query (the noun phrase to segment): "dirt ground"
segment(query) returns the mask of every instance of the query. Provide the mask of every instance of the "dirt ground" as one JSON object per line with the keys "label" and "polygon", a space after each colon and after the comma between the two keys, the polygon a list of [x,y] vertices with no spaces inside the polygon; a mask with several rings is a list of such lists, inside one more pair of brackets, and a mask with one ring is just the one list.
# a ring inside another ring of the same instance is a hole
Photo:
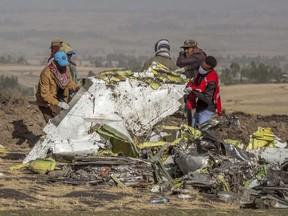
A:
{"label": "dirt ground", "polygon": [[[143,188],[136,188],[129,192],[126,192],[121,189],[109,186],[73,185],[51,182],[49,181],[49,175],[32,174],[28,171],[11,171],[8,167],[21,163],[25,156],[31,149],[43,134],[42,129],[45,125],[43,118],[34,102],[29,102],[24,98],[16,94],[0,92],[0,144],[12,152],[8,154],[0,153],[0,211],[0,215],[39,215],[66,214],[73,215],[73,211],[97,211],[101,215],[106,215],[108,211],[113,211],[108,215],[121,212],[121,215],[128,215],[132,212],[138,211],[139,215],[144,215],[149,212],[149,215],[177,215],[181,212],[184,215],[193,215],[197,212],[202,215],[216,215],[220,214],[251,215],[250,211],[239,211],[239,205],[236,203],[223,203],[218,200],[203,196],[195,192],[190,199],[182,199],[175,196],[169,197],[171,202],[164,204],[152,204],[148,201],[153,198],[157,198],[165,195],[156,195]],[[227,114],[219,118],[220,124],[213,132],[220,140],[229,139],[236,139],[241,140],[244,144],[248,144],[250,135],[257,130],[257,127],[271,127],[273,132],[285,143],[288,139],[288,115],[282,114],[287,112],[287,106],[283,106],[279,116],[271,111],[270,115],[263,115],[249,114],[242,112],[227,112]],[[165,119],[167,124],[177,124],[187,120],[175,115]],[[231,118],[238,119],[240,124],[236,127],[228,124],[226,120]],[[274,215],[282,215],[282,210],[273,211]],[[224,109],[226,104],[231,102],[232,99],[224,99]],[[236,108],[240,111],[237,102],[234,108],[230,104],[231,110]],[[264,211],[254,211],[253,214],[257,215]],[[266,211],[264,215],[270,215],[271,211]],[[28,211],[22,212],[23,209],[30,209],[31,212]],[[199,209],[207,209],[204,211]],[[51,212],[57,210],[55,213]]]}

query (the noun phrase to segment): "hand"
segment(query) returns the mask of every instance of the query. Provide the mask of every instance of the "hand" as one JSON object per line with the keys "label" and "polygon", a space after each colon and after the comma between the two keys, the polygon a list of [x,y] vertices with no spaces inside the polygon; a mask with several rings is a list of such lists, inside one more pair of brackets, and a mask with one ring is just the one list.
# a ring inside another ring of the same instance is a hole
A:
{"label": "hand", "polygon": [[184,89],[184,93],[187,95],[191,93],[193,90],[191,87],[188,87]]}
{"label": "hand", "polygon": [[180,76],[183,80],[187,79],[186,75],[182,74],[180,74]]}
{"label": "hand", "polygon": [[176,69],[175,72],[180,73],[184,73],[185,71],[185,67],[181,67],[183,68]]}
{"label": "hand", "polygon": [[74,90],[70,90],[69,93],[70,98],[73,98],[76,93]]}
{"label": "hand", "polygon": [[65,110],[69,109],[71,107],[65,102],[59,102],[58,105],[59,107]]}

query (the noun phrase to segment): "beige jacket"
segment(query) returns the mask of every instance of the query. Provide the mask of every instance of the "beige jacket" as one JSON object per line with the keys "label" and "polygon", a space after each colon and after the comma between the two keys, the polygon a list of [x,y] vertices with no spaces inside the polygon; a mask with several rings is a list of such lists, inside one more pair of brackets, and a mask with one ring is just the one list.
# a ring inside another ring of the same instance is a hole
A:
{"label": "beige jacket", "polygon": [[[51,72],[49,66],[48,66],[43,69],[41,73],[37,91],[36,96],[36,100],[38,105],[41,106],[48,107],[51,105],[58,105],[60,101],[57,98],[57,93],[59,89],[59,88],[56,83],[54,74]],[[66,73],[67,73],[69,77],[70,81],[66,88],[65,88],[63,93],[64,99],[67,103],[68,100],[70,90],[76,90],[76,85],[74,81],[72,80],[68,67]]]}

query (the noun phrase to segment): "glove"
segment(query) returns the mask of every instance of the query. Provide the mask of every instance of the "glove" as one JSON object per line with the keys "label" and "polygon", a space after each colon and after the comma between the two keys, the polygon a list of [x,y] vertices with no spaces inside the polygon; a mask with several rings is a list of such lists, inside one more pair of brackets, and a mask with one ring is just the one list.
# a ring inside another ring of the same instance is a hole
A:
{"label": "glove", "polygon": [[181,67],[183,68],[176,69],[175,72],[180,73],[184,73],[185,71],[185,67]]}
{"label": "glove", "polygon": [[59,107],[65,110],[69,109],[71,107],[65,102],[59,102],[58,105]]}
{"label": "glove", "polygon": [[73,98],[76,93],[74,90],[70,90],[69,93],[70,98]]}
{"label": "glove", "polygon": [[184,93],[187,95],[193,91],[194,90],[190,87],[189,87],[185,89],[184,88]]}
{"label": "glove", "polygon": [[183,80],[187,79],[187,78],[184,74],[180,74],[180,78],[184,79]]}

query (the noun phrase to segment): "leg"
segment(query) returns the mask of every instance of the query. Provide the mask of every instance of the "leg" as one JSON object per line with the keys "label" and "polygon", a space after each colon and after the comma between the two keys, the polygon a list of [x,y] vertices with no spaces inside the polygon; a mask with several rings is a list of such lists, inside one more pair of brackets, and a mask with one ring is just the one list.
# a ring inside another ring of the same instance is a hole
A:
{"label": "leg", "polygon": [[207,110],[202,110],[204,111],[199,112],[198,119],[198,124],[201,125],[206,122],[209,122],[212,118],[215,113]]}
{"label": "leg", "polygon": [[60,113],[60,108],[59,108],[55,106],[47,107],[39,106],[39,108],[41,112],[42,113],[44,118],[47,124],[49,121],[49,120],[53,118]]}
{"label": "leg", "polygon": [[192,123],[191,125],[194,129],[197,124],[198,126],[199,121],[199,113],[197,112],[195,112],[192,118]]}
{"label": "leg", "polygon": [[187,109],[187,112],[188,124],[190,127],[192,124],[192,110],[191,109]]}

